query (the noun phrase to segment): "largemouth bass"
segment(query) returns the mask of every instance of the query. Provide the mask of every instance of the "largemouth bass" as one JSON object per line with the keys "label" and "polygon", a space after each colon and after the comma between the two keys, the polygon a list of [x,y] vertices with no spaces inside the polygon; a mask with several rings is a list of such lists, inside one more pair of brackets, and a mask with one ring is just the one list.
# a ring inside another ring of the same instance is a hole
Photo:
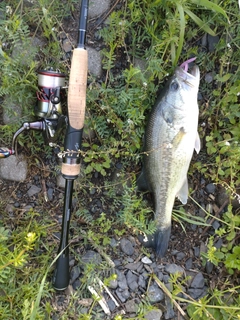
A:
{"label": "largemouth bass", "polygon": [[188,194],[188,188],[187,173],[194,150],[198,153],[200,150],[200,139],[197,131],[199,108],[198,110],[197,98],[200,76],[199,68],[195,65],[189,73],[188,71],[188,60],[179,67],[177,67],[173,75],[169,80],[158,98],[150,114],[145,133],[143,164],[143,169],[137,183],[140,190],[147,188],[153,194],[154,202],[154,217],[156,224],[157,230],[153,238],[149,236],[148,240],[155,249],[157,257],[163,257],[167,250],[171,232],[171,216],[174,203],[176,196],[183,204],[187,204]]}

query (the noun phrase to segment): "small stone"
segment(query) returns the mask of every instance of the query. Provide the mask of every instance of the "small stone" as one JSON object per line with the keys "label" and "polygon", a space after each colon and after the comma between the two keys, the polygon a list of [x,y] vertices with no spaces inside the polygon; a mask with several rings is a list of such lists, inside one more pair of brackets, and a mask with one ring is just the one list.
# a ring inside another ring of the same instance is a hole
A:
{"label": "small stone", "polygon": [[191,257],[187,259],[185,263],[185,268],[188,270],[190,270],[192,267],[193,262]]}
{"label": "small stone", "polygon": [[108,287],[111,289],[116,289],[118,286],[118,281],[114,279],[112,280],[110,280]]}
{"label": "small stone", "polygon": [[37,185],[32,185],[28,191],[27,192],[28,196],[30,197],[34,195],[39,193],[41,190],[42,189],[36,186]]}
{"label": "small stone", "polygon": [[30,205],[27,205],[23,207],[23,210],[27,212],[28,212],[34,208]]}
{"label": "small stone", "polygon": [[36,182],[40,181],[39,180],[39,175],[36,175],[33,177]]}
{"label": "small stone", "polygon": [[114,238],[111,238],[110,242],[110,246],[113,248],[117,247],[118,243]]}
{"label": "small stone", "polygon": [[178,273],[182,274],[184,273],[184,269],[182,267],[175,264],[169,264],[165,266],[166,273],[167,271],[170,274],[174,274]]}
{"label": "small stone", "polygon": [[155,309],[153,310],[152,310],[145,314],[144,319],[149,320],[160,320],[162,317],[162,311],[159,309]]}
{"label": "small stone", "polygon": [[207,73],[205,76],[205,80],[207,83],[211,83],[213,80],[213,76],[211,72]]}
{"label": "small stone", "polygon": [[96,252],[91,250],[87,250],[89,251],[86,251],[84,255],[82,257],[82,261],[83,265],[86,265],[88,263],[100,264],[102,261],[102,259],[99,253]]}
{"label": "small stone", "polygon": [[89,190],[90,195],[94,195],[96,192],[96,188],[90,188],[90,192]]}
{"label": "small stone", "polygon": [[206,264],[205,268],[207,273],[210,274],[212,272],[213,268],[213,263],[209,261],[207,261]]}
{"label": "small stone", "polygon": [[155,285],[151,285],[149,288],[149,289],[147,294],[150,301],[150,302],[155,303],[162,301],[164,298],[164,294],[162,290],[158,287]]}
{"label": "small stone", "polygon": [[162,276],[164,277],[163,278],[162,281],[166,284],[169,282],[170,278],[170,276],[166,274]]}
{"label": "small stone", "polygon": [[128,285],[131,291],[134,292],[137,290],[138,286],[138,285],[137,281],[134,281],[132,282]]}
{"label": "small stone", "polygon": [[170,282],[169,282],[165,284],[166,287],[169,291],[170,292],[174,291],[173,290],[173,284]]}
{"label": "small stone", "polygon": [[61,174],[60,173],[57,177],[57,186],[61,188],[65,188],[66,179],[63,178]]}
{"label": "small stone", "polygon": [[217,239],[219,240],[213,245],[218,249],[220,249],[221,248],[223,243],[223,239],[221,238]]}
{"label": "small stone", "polygon": [[207,251],[207,246],[203,243],[205,242],[201,242],[200,247],[200,252],[206,253]]}
{"label": "small stone", "polygon": [[221,224],[216,220],[212,223],[212,228],[213,226],[214,230],[218,230],[220,228]]}
{"label": "small stone", "polygon": [[162,281],[164,276],[162,272],[160,270],[157,274],[159,280]]}
{"label": "small stone", "polygon": [[127,270],[128,269],[135,271],[139,269],[139,267],[143,264],[140,262],[136,262],[138,263],[129,263],[124,266]]}
{"label": "small stone", "polygon": [[132,283],[133,282],[138,280],[138,276],[132,273],[131,270],[129,270],[126,275],[126,278],[128,285]]}
{"label": "small stone", "polygon": [[129,239],[124,238],[120,240],[120,246],[122,251],[126,254],[130,256],[133,255],[134,251],[134,248],[131,242],[132,241],[127,240]]}
{"label": "small stone", "polygon": [[49,188],[47,191],[47,193],[49,201],[52,201],[53,200],[53,196],[54,190],[53,188]]}
{"label": "small stone", "polygon": [[214,194],[216,190],[216,185],[212,183],[211,183],[207,185],[206,186],[205,188],[208,194]]}
{"label": "small stone", "polygon": [[201,248],[197,247],[192,248],[194,249],[194,253],[195,257],[199,257],[200,255],[200,249]]}
{"label": "small stone", "polygon": [[164,315],[164,316],[166,320],[171,319],[175,316],[175,311],[174,313],[172,302],[168,296],[165,296],[165,299],[166,311]]}
{"label": "small stone", "polygon": [[176,259],[179,261],[183,260],[184,256],[185,258],[185,253],[181,252],[179,252],[178,254],[177,252]]}
{"label": "small stone", "polygon": [[131,299],[133,300],[128,300],[125,304],[126,312],[130,313],[134,313],[136,312],[138,307],[135,301],[135,299]]}
{"label": "small stone", "polygon": [[23,195],[21,191],[19,189],[17,192],[17,198],[21,199]]}
{"label": "small stone", "polygon": [[141,273],[144,268],[144,265],[141,263],[140,262],[139,266],[136,271],[139,273]]}
{"label": "small stone", "polygon": [[122,290],[119,288],[115,291],[118,297],[121,301],[122,302],[124,302],[129,298],[130,294],[128,290],[129,289]]}
{"label": "small stone", "polygon": [[72,50],[72,46],[69,40],[70,39],[65,39],[63,42],[62,46],[64,51],[67,53],[67,52],[71,52]]}
{"label": "small stone", "polygon": [[78,266],[74,266],[72,269],[70,274],[71,282],[72,283],[80,276],[81,270],[80,272],[80,267]]}
{"label": "small stone", "polygon": [[141,261],[145,264],[152,264],[152,260],[151,260],[146,256],[142,258]]}
{"label": "small stone", "polygon": [[118,259],[114,259],[116,260],[113,260],[115,267],[118,267],[122,265],[122,262]]}
{"label": "small stone", "polygon": [[192,288],[200,288],[200,289],[204,287],[205,281],[202,273],[201,272],[199,273],[194,277],[192,282],[190,286]]}
{"label": "small stone", "polygon": [[119,288],[123,290],[128,289],[128,285],[127,282],[126,277],[123,272],[122,272],[118,270],[116,270],[116,273],[118,277],[117,279]]}
{"label": "small stone", "polygon": [[80,279],[78,279],[73,282],[72,286],[75,291],[79,289],[82,283],[81,283]]}
{"label": "small stone", "polygon": [[123,168],[123,164],[121,162],[117,162],[115,165],[116,168],[120,170]]}
{"label": "small stone", "polygon": [[188,294],[194,299],[198,299],[202,297],[206,294],[206,290],[204,289],[199,289],[191,288],[188,290]]}
{"label": "small stone", "polygon": [[112,313],[115,309],[116,307],[116,306],[113,300],[111,299],[110,298],[107,302],[109,308]]}
{"label": "small stone", "polygon": [[146,279],[142,276],[144,275],[140,275],[138,279],[138,285],[143,288],[145,289],[146,287]]}

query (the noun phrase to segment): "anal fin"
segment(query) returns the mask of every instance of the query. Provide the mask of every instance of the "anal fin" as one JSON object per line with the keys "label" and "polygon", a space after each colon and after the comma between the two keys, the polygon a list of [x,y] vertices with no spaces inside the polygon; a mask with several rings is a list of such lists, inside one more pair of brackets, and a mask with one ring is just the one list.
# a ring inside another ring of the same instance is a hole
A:
{"label": "anal fin", "polygon": [[195,141],[195,145],[194,148],[197,153],[199,153],[200,149],[201,149],[201,145],[200,138],[198,132],[197,132]]}
{"label": "anal fin", "polygon": [[183,184],[179,191],[178,191],[176,195],[178,199],[183,203],[181,204],[185,204],[187,203],[188,195],[188,186],[187,175],[184,180]]}

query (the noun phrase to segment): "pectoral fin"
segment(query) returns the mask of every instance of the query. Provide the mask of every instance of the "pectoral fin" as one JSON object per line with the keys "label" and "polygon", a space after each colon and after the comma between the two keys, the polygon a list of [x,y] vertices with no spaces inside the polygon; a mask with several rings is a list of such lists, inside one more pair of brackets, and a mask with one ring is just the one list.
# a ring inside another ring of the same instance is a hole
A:
{"label": "pectoral fin", "polygon": [[198,133],[197,131],[196,137],[195,144],[194,148],[197,153],[199,153],[201,146],[200,138]]}
{"label": "pectoral fin", "polygon": [[178,199],[183,203],[181,204],[185,204],[187,203],[188,195],[188,185],[187,176],[184,180],[183,184],[179,191],[178,190],[176,197],[177,195]]}
{"label": "pectoral fin", "polygon": [[182,139],[185,135],[186,133],[184,129],[184,127],[181,127],[179,131],[173,139],[172,142],[173,147],[177,148],[177,147],[180,143]]}

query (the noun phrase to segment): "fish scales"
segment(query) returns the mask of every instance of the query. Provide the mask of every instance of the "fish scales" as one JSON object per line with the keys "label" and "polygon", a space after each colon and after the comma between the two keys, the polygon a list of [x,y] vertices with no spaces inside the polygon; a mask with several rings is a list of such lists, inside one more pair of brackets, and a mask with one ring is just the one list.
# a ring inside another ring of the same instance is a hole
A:
{"label": "fish scales", "polygon": [[[177,68],[173,76],[168,82],[159,97],[150,114],[145,134],[143,165],[143,170],[140,179],[145,181],[148,189],[153,193],[154,201],[154,218],[156,223],[157,231],[154,237],[152,245],[155,247],[157,256],[161,257],[166,253],[171,232],[171,218],[172,210],[176,196],[178,196],[182,203],[186,204],[188,194],[187,173],[192,156],[194,147],[198,153],[201,145],[197,131],[198,119],[198,112],[197,97],[200,74],[197,65],[193,70],[193,74],[188,73],[181,68]],[[143,184],[140,181],[139,185]]]}

